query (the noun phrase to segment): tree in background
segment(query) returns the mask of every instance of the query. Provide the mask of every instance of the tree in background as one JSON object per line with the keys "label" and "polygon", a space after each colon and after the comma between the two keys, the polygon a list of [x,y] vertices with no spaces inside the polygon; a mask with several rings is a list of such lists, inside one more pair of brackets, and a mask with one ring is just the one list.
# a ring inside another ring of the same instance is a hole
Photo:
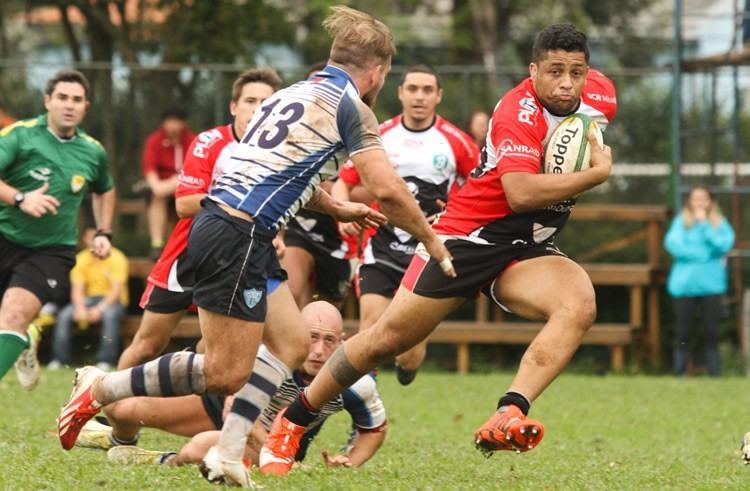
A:
{"label": "tree in background", "polygon": [[[259,47],[263,43],[291,43],[293,31],[283,12],[266,0],[241,1],[183,0],[27,0],[23,2],[10,0],[7,8],[0,7],[0,13],[39,12],[40,8],[58,14],[61,33],[73,61],[87,63],[85,71],[92,82],[92,98],[97,108],[89,122],[91,132],[99,137],[109,151],[116,177],[121,182],[131,182],[138,173],[141,147],[143,135],[157,124],[160,111],[169,103],[180,103],[190,111],[203,113],[214,101],[198,101],[194,96],[201,74],[200,70],[170,70],[144,71],[151,65],[176,63],[175,64],[227,63],[241,65],[253,64]],[[109,66],[119,60],[127,63],[127,90],[118,92],[115,87],[116,79]],[[0,27],[0,49],[6,45]],[[218,83],[231,83],[222,79]]]}
{"label": "tree in background", "polygon": [[[73,61],[101,63],[103,68],[88,64],[96,110],[88,121],[89,130],[103,141],[112,156],[114,174],[124,189],[138,174],[142,136],[156,125],[162,106],[176,101],[184,104],[196,129],[218,123],[226,117],[225,100],[232,75],[201,67],[201,63],[225,63],[232,67],[253,64],[261,46],[275,43],[300,53],[305,65],[326,59],[331,41],[319,25],[331,6],[342,0],[232,0],[217,2],[210,0],[3,0],[0,4],[0,51],[9,56],[4,23],[15,14],[45,8],[57,13],[61,22],[46,29],[53,30]],[[442,72],[447,96],[440,110],[447,117],[461,122],[474,109],[490,110],[501,93],[525,78],[534,34],[549,22],[571,21],[590,33],[594,49],[593,66],[649,66],[660,49],[644,49],[644,45],[653,41],[638,36],[644,32],[644,14],[656,0],[455,0],[451,2],[431,0],[352,0],[346,3],[380,17],[393,27],[399,51],[393,64],[397,67],[424,61],[437,66],[474,64],[473,73],[461,69]],[[612,129],[612,134],[640,144],[630,148],[644,148],[636,134],[643,131],[634,112],[623,111]],[[397,72],[378,100],[378,114],[382,119],[400,111],[395,94]],[[638,100],[642,85],[631,80],[618,86],[621,100]],[[110,73],[107,64],[124,60],[129,68]],[[287,71],[285,78],[290,82],[300,76],[304,66],[295,72]],[[664,142],[655,142],[656,153],[660,153]],[[193,68],[174,68],[189,63]]]}

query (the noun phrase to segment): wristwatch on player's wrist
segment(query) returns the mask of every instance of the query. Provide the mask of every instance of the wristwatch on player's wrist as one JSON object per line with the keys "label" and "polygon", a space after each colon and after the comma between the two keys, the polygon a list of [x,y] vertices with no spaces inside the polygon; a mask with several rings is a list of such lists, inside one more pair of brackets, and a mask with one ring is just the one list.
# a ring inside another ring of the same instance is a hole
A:
{"label": "wristwatch on player's wrist", "polygon": [[18,208],[24,200],[25,198],[25,193],[20,191],[17,191],[13,197],[14,201],[14,206]]}

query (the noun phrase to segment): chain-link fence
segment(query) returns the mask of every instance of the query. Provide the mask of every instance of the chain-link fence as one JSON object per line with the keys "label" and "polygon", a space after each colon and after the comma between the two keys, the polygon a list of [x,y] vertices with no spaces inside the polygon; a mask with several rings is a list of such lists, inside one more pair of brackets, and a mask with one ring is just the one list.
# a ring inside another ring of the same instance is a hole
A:
{"label": "chain-link fence", "polygon": [[[161,113],[168,105],[179,104],[188,112],[190,126],[197,131],[230,121],[228,106],[233,79],[244,67],[229,65],[165,65],[149,66],[101,63],[87,63],[79,66],[92,81],[92,105],[82,127],[102,142],[109,152],[113,171],[121,196],[131,196],[131,185],[141,177],[141,151],[146,136],[158,126]],[[586,199],[625,203],[649,203],[668,204],[670,147],[671,77],[669,70],[665,69],[603,69],[617,85],[619,108],[617,118],[607,131],[606,140],[613,148],[617,165],[616,176]],[[710,163],[719,162],[734,163],[736,154],[732,130],[733,91],[730,69],[715,72],[690,74],[684,77],[685,112],[682,119],[688,136],[684,142],[683,154],[686,162]],[[461,127],[466,127],[468,116],[475,110],[491,111],[501,95],[528,75],[525,67],[505,68],[489,74],[481,66],[438,66],[444,93],[438,112]],[[0,99],[16,117],[31,117],[43,111],[41,91],[45,81],[62,65],[51,63],[26,63],[0,60]],[[401,111],[396,87],[406,67],[394,66],[378,99],[376,114],[382,121]],[[691,167],[685,182],[721,185],[736,183],[734,171],[725,169],[722,175],[715,175],[715,167]],[[737,123],[740,131],[739,161],[750,160],[750,142],[740,137],[750,123],[750,118],[743,111]],[[286,84],[296,83],[306,72],[304,67],[278,69]],[[740,70],[740,88],[750,83],[750,71]]]}

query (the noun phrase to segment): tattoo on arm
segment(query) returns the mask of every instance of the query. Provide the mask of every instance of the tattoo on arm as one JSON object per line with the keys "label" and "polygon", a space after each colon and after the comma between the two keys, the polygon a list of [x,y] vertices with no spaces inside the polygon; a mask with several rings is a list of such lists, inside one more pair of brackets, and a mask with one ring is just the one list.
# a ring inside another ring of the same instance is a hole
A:
{"label": "tattoo on arm", "polygon": [[329,360],[329,368],[332,376],[338,384],[344,387],[349,387],[367,373],[367,371],[362,372],[355,368],[350,362],[347,356],[343,344],[333,353]]}

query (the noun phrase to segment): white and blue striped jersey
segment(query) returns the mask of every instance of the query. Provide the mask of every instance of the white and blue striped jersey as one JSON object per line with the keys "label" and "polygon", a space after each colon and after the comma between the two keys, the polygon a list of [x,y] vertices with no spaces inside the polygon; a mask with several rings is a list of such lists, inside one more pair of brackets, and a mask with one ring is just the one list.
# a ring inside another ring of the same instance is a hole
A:
{"label": "white and blue striped jersey", "polygon": [[224,173],[217,178],[210,192],[210,199],[250,214],[261,227],[276,231],[292,217],[312,196],[317,185],[323,180],[336,174],[340,161],[359,152],[382,146],[377,120],[371,109],[362,101],[353,80],[344,70],[327,65],[323,70],[314,74],[308,79],[281,90],[268,99],[256,110],[240,143],[224,169]]}

